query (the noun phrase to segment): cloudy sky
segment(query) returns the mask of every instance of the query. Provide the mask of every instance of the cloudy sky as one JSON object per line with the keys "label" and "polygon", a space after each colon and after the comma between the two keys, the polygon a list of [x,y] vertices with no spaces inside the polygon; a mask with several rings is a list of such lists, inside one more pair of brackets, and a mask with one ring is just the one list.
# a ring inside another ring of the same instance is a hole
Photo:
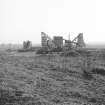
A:
{"label": "cloudy sky", "polygon": [[0,43],[21,43],[25,40],[29,40],[36,44],[40,43],[40,33],[43,31],[49,35],[51,37],[55,35],[60,36],[64,36],[64,38],[68,38],[69,32],[70,34],[72,39],[78,35],[78,33],[82,33],[84,34],[84,38],[86,43],[105,43],[105,0],[0,0]]}

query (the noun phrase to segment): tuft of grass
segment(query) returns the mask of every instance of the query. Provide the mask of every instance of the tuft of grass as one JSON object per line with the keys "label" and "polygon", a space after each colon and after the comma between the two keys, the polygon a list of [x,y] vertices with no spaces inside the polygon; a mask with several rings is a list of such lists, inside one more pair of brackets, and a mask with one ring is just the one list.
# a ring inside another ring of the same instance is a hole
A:
{"label": "tuft of grass", "polygon": [[91,73],[84,70],[82,75],[84,79],[91,80],[93,79],[93,77]]}
{"label": "tuft of grass", "polygon": [[92,71],[92,73],[97,74],[101,74],[99,75],[105,76],[105,69],[101,68],[93,68]]}
{"label": "tuft of grass", "polygon": [[89,102],[96,103],[97,101],[97,99],[95,98],[91,98],[90,97]]}

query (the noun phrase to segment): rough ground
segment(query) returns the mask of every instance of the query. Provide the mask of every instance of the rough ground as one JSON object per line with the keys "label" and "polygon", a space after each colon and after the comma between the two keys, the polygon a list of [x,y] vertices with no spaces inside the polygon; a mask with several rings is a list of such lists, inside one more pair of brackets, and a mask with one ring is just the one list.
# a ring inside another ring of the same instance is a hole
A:
{"label": "rough ground", "polygon": [[[61,57],[57,55],[42,55],[36,56],[35,53],[19,53],[1,52],[0,55],[0,105],[101,105],[105,105],[105,73],[103,68],[105,67],[105,63],[104,56],[92,57],[88,58],[85,56],[71,57],[73,56],[67,57]],[[97,70],[101,70],[99,71],[97,73]],[[104,72],[99,72],[102,70]]]}

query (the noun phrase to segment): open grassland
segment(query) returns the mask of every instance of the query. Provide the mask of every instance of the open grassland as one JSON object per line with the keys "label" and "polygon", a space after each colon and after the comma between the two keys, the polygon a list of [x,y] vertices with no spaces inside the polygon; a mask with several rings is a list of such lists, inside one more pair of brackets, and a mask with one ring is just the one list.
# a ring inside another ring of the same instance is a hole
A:
{"label": "open grassland", "polygon": [[105,58],[104,51],[99,51],[101,52],[93,52],[88,56],[84,54],[80,56],[59,56],[58,54],[48,55],[35,55],[35,53],[22,53],[0,52],[0,105],[90,105],[88,104],[95,105],[105,105],[105,69],[104,71],[105,65]]}

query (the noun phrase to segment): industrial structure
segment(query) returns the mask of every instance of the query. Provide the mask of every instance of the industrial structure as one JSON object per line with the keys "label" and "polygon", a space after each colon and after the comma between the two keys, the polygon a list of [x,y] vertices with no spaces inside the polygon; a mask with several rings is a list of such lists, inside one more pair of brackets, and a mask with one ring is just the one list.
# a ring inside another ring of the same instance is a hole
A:
{"label": "industrial structure", "polygon": [[18,52],[23,52],[34,51],[34,50],[32,46],[32,42],[28,40],[29,41],[23,41],[23,47],[20,49],[18,49]]}
{"label": "industrial structure", "polygon": [[65,39],[61,36],[54,36],[53,39],[48,36],[45,32],[41,32],[41,44],[42,48],[38,51],[41,53],[44,53],[42,52],[47,53],[50,51],[51,52],[59,52],[64,50],[68,50],[80,48],[84,48],[85,47],[85,43],[83,37],[83,33],[79,33],[77,37],[76,37],[72,40],[70,40],[70,38],[67,40]]}
{"label": "industrial structure", "polygon": [[[80,34],[71,41],[70,39],[68,40],[62,38],[64,37],[60,36],[54,36],[52,40],[46,33],[42,32],[41,33],[41,43],[42,47],[47,47],[52,45],[56,47],[63,47],[63,46],[68,44],[69,46],[71,43],[72,46],[75,45],[75,47],[80,47],[81,48],[85,47],[85,43],[83,37],[83,33],[78,33]],[[63,43],[63,39],[65,42],[66,43]]]}
{"label": "industrial structure", "polygon": [[41,32],[41,43],[42,47],[47,47],[47,42],[48,38],[46,34],[43,32]]}
{"label": "industrial structure", "polygon": [[83,33],[80,33],[78,36],[78,41],[77,39],[78,47],[85,47],[85,43],[83,37]]}
{"label": "industrial structure", "polygon": [[[52,38],[44,32],[41,32],[41,48],[39,47],[36,53],[40,54],[44,54],[42,53],[46,54],[50,52],[52,53],[53,52],[63,52],[68,51],[75,50],[79,48],[80,49],[85,47],[85,43],[83,37],[83,33],[79,33],[73,40],[70,40],[70,36],[69,34],[69,38],[68,40],[63,38],[63,36],[55,36]],[[20,52],[35,51],[36,51],[36,48],[34,47],[32,47],[32,42],[30,41],[24,41],[23,44],[23,48],[18,50]]]}
{"label": "industrial structure", "polygon": [[53,42],[54,42],[56,49],[58,47],[62,48],[63,46],[63,37],[61,36],[54,36],[53,38]]}
{"label": "industrial structure", "polygon": [[30,41],[24,41],[23,44],[23,49],[30,49],[32,46],[32,42]]}

